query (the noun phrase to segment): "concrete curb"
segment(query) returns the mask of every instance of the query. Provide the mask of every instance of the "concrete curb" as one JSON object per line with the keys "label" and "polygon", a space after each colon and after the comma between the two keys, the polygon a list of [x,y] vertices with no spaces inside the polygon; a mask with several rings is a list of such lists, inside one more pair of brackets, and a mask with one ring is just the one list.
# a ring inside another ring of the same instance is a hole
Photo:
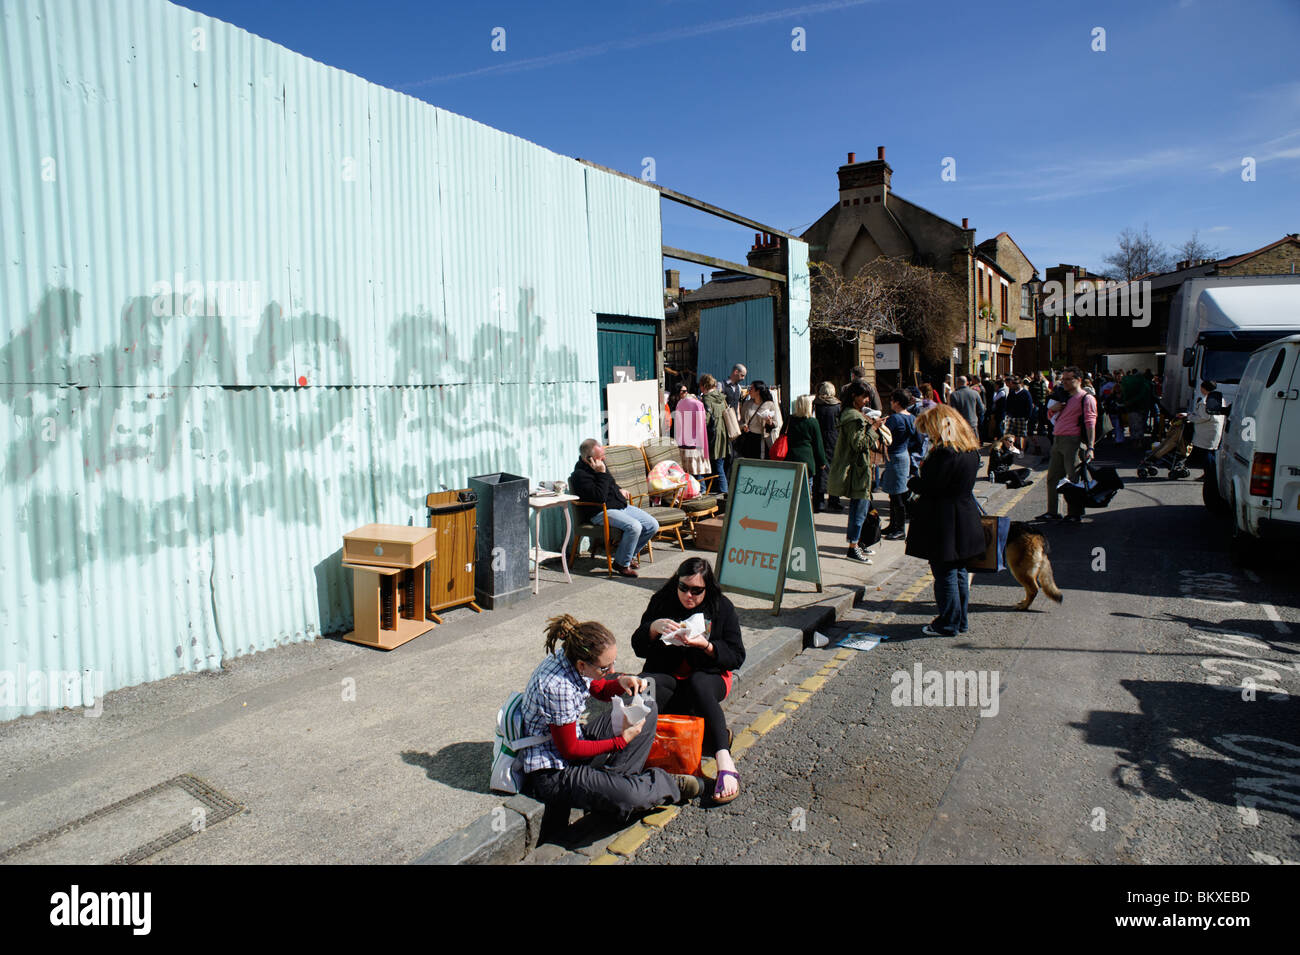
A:
{"label": "concrete curb", "polygon": [[[473,865],[514,864],[524,861],[537,846],[544,809],[543,803],[517,794],[428,850],[410,863],[418,865]],[[815,631],[827,627],[850,609],[866,593],[866,587],[856,585],[839,594],[833,595],[818,603],[790,612],[796,626],[781,626],[765,632],[761,638],[745,641],[747,650],[744,668],[737,673],[737,688],[742,677],[745,683],[757,686],[799,653]],[[728,701],[738,699],[744,693],[732,695]]]}

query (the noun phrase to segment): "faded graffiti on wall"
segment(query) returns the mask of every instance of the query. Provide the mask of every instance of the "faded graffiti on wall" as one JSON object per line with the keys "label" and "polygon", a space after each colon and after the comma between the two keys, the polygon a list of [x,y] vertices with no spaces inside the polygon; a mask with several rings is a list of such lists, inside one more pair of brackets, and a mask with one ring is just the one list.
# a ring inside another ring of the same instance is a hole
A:
{"label": "faded graffiti on wall", "polygon": [[[285,524],[330,525],[390,508],[395,498],[415,509],[438,485],[462,486],[468,475],[502,469],[524,474],[579,442],[593,423],[594,383],[577,381],[581,362],[571,343],[547,342],[531,289],[518,289],[513,328],[484,323],[471,338],[458,340],[442,321],[426,313],[401,315],[384,336],[391,363],[376,382],[360,382],[343,326],[332,317],[309,313],[284,316],[274,301],[263,310],[247,353],[235,361],[236,319],[210,315],[159,314],[155,297],[137,296],[122,307],[116,339],[97,353],[73,354],[82,317],[79,293],[61,287],[47,292],[19,331],[0,350],[0,402],[8,412],[0,455],[0,485],[28,488],[18,515],[37,581],[60,577],[96,559],[140,556],[230,532],[241,535],[249,518],[271,515]],[[161,474],[184,467],[185,486],[161,498],[104,477],[142,467]],[[62,548],[42,547],[38,524],[70,520],[78,523]],[[74,452],[81,459],[75,487],[41,477]],[[322,454],[353,459],[355,464],[318,478],[311,459]],[[297,385],[297,355],[325,385]]]}

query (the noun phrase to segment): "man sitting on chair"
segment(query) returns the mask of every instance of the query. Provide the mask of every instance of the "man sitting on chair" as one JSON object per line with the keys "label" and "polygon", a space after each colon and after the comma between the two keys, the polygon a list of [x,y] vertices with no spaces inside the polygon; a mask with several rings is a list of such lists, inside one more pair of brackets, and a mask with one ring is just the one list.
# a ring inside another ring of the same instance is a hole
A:
{"label": "man sitting on chair", "polygon": [[606,469],[604,448],[595,438],[583,440],[580,446],[580,457],[569,479],[569,489],[583,502],[604,505],[609,528],[623,532],[613,559],[614,569],[624,577],[637,577],[637,556],[659,530],[659,524],[654,517],[629,503],[630,493],[621,489]]}

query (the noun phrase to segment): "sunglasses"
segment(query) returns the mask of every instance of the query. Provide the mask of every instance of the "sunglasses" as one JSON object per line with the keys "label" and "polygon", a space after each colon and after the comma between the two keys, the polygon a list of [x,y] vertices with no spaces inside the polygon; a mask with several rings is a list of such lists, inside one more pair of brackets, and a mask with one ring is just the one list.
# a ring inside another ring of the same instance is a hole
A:
{"label": "sunglasses", "polygon": [[689,586],[679,581],[677,587],[679,593],[686,593],[692,596],[697,597],[704,595],[706,591],[706,587],[697,587]]}

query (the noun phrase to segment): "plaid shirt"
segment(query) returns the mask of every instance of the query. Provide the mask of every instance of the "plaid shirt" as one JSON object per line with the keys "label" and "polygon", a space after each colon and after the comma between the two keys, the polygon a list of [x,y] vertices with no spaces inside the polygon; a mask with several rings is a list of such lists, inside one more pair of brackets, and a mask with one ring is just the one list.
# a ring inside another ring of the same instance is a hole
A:
{"label": "plaid shirt", "polygon": [[[590,695],[589,682],[577,673],[575,668],[565,655],[563,647],[559,648],[534,671],[526,688],[522,710],[526,733],[530,736],[546,736],[546,741],[523,751],[523,767],[525,774],[540,769],[563,769],[567,764],[559,753],[551,736],[550,726],[577,723]],[[578,739],[584,738],[580,723],[577,728]]]}

